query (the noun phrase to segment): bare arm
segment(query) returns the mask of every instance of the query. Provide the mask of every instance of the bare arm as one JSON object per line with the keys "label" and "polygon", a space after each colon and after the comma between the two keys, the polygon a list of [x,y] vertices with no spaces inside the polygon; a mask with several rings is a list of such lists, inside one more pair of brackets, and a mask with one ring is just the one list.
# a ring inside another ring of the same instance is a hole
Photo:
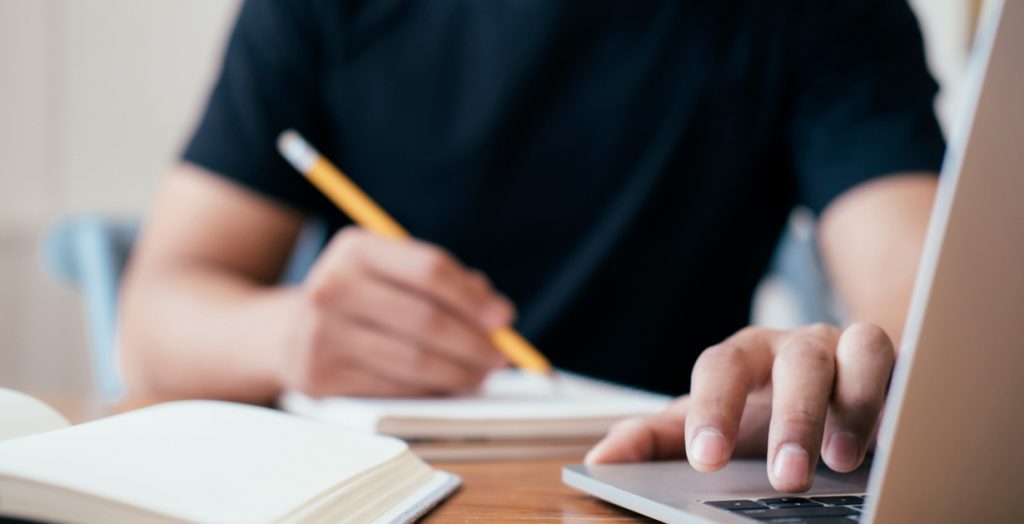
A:
{"label": "bare arm", "polygon": [[475,387],[489,371],[504,363],[485,333],[512,320],[513,310],[480,273],[465,268],[442,249],[417,241],[391,241],[351,227],[334,236],[301,286],[283,287],[276,283],[301,227],[303,217],[195,166],[180,166],[166,180],[131,261],[123,286],[121,313],[122,363],[129,387],[133,392],[185,397],[206,397],[265,403],[286,387],[317,395],[381,395],[402,396],[446,394]]}
{"label": "bare arm", "polygon": [[271,286],[280,274],[302,224],[302,218],[194,166],[180,165],[167,177],[131,259],[121,291],[120,330],[123,369],[128,386],[132,391],[264,402],[280,388],[274,369],[279,348],[286,342],[291,321],[286,312],[295,310],[296,290]]}
{"label": "bare arm", "polygon": [[895,342],[899,340],[909,305],[915,277],[937,185],[937,177],[926,174],[906,174],[878,179],[854,188],[836,200],[822,215],[819,230],[819,247],[831,280],[848,312],[851,321],[868,322],[882,327]]}

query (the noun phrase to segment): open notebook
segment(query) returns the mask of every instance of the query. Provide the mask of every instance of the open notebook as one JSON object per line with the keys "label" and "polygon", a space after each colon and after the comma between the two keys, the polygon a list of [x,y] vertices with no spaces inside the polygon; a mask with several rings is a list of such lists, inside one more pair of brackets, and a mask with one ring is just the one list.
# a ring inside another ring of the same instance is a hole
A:
{"label": "open notebook", "polygon": [[515,370],[503,370],[490,375],[478,394],[456,397],[421,399],[381,399],[338,397],[315,399],[291,391],[281,397],[280,406],[286,411],[346,428],[398,437],[406,440],[419,455],[429,460],[453,460],[581,456],[606,433],[610,426],[623,418],[657,412],[666,406],[671,398],[559,371],[553,383],[537,376]]}
{"label": "open notebook", "polygon": [[73,523],[139,523],[406,522],[419,517],[459,486],[458,477],[429,468],[401,440],[352,432],[264,408],[216,401],[184,401],[167,403],[73,426],[43,403],[16,392],[0,389],[0,440],[0,483],[0,516]]}

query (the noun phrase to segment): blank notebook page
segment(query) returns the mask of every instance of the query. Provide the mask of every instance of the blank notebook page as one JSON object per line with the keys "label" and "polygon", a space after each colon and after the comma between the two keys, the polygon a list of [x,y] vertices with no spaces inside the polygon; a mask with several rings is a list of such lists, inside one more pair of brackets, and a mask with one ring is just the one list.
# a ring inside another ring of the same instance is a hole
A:
{"label": "blank notebook page", "polygon": [[424,399],[361,399],[342,397],[315,400],[293,393],[288,394],[282,403],[286,409],[325,420],[342,421],[348,426],[373,430],[378,417],[466,420],[563,420],[623,416],[658,411],[666,405],[670,398],[561,372],[553,384],[542,377],[513,370],[502,370],[491,375],[477,394],[453,397]]}
{"label": "blank notebook page", "polygon": [[356,434],[262,408],[207,401],[187,401],[166,404],[24,439],[13,440],[0,444],[0,475],[14,475],[122,501],[158,513],[201,522],[252,522],[274,520],[291,512],[317,494],[324,493],[349,478],[397,457],[408,449],[403,442],[389,438]]}

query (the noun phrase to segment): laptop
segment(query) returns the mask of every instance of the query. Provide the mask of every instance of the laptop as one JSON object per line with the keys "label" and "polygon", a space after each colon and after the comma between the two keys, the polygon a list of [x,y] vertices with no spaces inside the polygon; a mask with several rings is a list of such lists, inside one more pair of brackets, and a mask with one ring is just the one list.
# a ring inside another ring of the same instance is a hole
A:
{"label": "laptop", "polygon": [[908,317],[872,464],[845,476],[820,467],[810,491],[797,497],[777,493],[769,484],[764,460],[736,460],[716,473],[698,473],[684,461],[564,467],[563,480],[568,485],[641,514],[667,522],[722,523],[779,522],[836,523],[987,523],[1024,522],[1024,0],[990,0],[969,67],[964,103],[947,152]]}

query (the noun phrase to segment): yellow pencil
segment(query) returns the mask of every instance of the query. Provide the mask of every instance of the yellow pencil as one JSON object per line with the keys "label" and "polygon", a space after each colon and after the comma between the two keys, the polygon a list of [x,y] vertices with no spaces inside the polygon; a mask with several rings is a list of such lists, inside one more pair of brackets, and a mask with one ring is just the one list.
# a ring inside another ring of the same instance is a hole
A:
{"label": "yellow pencil", "polygon": [[[389,215],[350,179],[293,130],[286,130],[278,137],[278,149],[291,165],[303,175],[356,223],[375,233],[394,239],[410,239],[409,233]],[[512,363],[524,370],[549,375],[553,372],[551,365],[526,339],[512,328],[504,327],[494,330],[490,335],[491,340]]]}

